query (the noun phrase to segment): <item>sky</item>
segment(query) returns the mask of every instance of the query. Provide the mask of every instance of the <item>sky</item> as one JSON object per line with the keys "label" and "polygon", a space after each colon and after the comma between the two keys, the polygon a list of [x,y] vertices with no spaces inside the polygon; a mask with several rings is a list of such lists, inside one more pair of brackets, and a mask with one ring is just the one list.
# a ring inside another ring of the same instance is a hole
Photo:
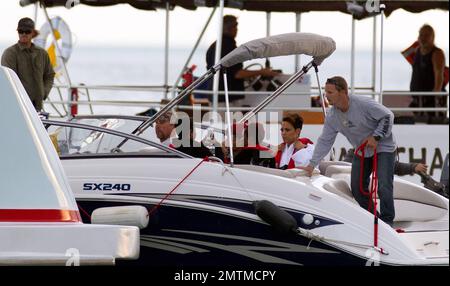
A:
{"label": "sky", "polygon": [[[125,4],[102,8],[79,5],[69,10],[65,8],[54,8],[48,9],[50,16],[59,15],[68,23],[72,31],[76,45],[85,46],[154,46],[159,47],[164,45],[165,17],[165,11],[142,11]],[[436,44],[448,53],[449,33],[449,15],[447,11],[433,10],[415,14],[401,10],[395,12],[384,21],[384,48],[391,50],[401,50],[407,47],[417,38],[418,30],[424,23],[432,24],[436,31]],[[334,38],[338,48],[347,49],[351,46],[351,16],[337,12],[312,12],[302,14],[301,23],[301,31],[316,33]],[[186,10],[182,8],[176,8],[170,15],[170,46],[184,48],[193,46],[211,11],[209,8],[200,8],[195,11]],[[16,27],[18,19],[25,16],[34,18],[34,6],[20,7],[18,0],[1,0],[0,5],[0,24],[1,30],[0,45],[4,46],[17,41]],[[226,9],[224,14],[232,14],[238,16],[239,21],[238,44],[266,35],[266,14],[262,12],[251,12],[232,9]],[[272,13],[271,35],[295,31],[295,13]],[[356,44],[358,49],[371,49],[372,42],[373,20],[368,19],[356,22]],[[207,30],[200,46],[207,46],[213,42],[217,34],[217,24],[218,12]],[[44,19],[44,14],[39,10],[37,21],[37,27],[42,26]],[[378,31],[380,31],[380,22],[378,18]]]}

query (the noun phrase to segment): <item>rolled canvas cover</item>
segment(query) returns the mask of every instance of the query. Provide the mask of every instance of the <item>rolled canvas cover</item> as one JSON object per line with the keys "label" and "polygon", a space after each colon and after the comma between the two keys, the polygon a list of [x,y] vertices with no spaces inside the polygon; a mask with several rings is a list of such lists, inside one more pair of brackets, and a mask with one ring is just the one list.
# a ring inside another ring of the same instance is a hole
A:
{"label": "rolled canvas cover", "polygon": [[240,46],[221,59],[220,64],[224,67],[229,67],[242,62],[254,59],[288,55],[303,54],[313,56],[315,64],[320,65],[324,59],[331,55],[336,48],[335,41],[329,37],[326,37],[310,33],[287,33],[254,40],[246,43]]}

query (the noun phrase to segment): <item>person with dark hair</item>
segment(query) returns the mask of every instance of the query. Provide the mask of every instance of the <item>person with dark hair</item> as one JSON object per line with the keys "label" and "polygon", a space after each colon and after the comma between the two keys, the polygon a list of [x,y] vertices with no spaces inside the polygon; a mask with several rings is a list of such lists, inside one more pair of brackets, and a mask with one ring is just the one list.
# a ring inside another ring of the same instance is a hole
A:
{"label": "person with dark hair", "polygon": [[[195,130],[194,121],[192,117],[185,117],[181,119],[177,127],[178,131],[178,142],[174,142],[174,145],[177,145],[175,149],[190,156],[198,158],[203,158],[213,156],[209,149],[201,142],[197,142],[195,139],[196,133],[195,135]],[[183,137],[187,134],[187,138]],[[188,130],[185,129],[188,128]]]}
{"label": "person with dark hair", "polygon": [[[412,67],[412,75],[410,85],[410,90],[414,92],[425,91],[432,92],[438,92],[445,91],[444,79],[445,57],[443,50],[435,46],[434,42],[435,36],[434,30],[430,25],[426,24],[420,28],[418,37],[419,47],[416,52]],[[410,106],[413,107],[446,107],[446,96],[413,96],[413,101]],[[426,112],[426,122],[431,123],[436,122],[436,116],[435,112]],[[442,118],[445,118],[445,114],[441,112],[439,116],[442,124]],[[423,111],[416,114],[423,114]]]}
{"label": "person with dark hair", "polygon": [[[227,82],[229,91],[244,91],[244,79],[257,76],[272,77],[278,75],[279,73],[266,68],[259,70],[244,70],[242,62],[231,67],[227,68]],[[237,47],[235,39],[238,31],[238,25],[237,18],[232,15],[225,15],[223,18],[223,30],[221,54],[221,58],[225,56]],[[206,55],[207,68],[208,70],[215,65],[215,59],[216,41],[208,49]],[[245,96],[242,94],[229,95],[230,102],[233,102],[239,106],[238,100],[242,100]],[[220,75],[219,90],[224,91],[223,78],[223,74],[221,70]],[[219,102],[223,103],[225,100],[224,94],[219,95]],[[213,82],[211,79],[208,84],[211,91],[213,87]]]}
{"label": "person with dark hair", "polygon": [[236,155],[234,159],[236,164],[245,164],[262,166],[271,168],[275,168],[276,164],[270,145],[264,142],[265,132],[264,126],[258,122],[252,122],[244,125],[243,139],[244,145],[243,147],[238,149]]}
{"label": "person with dark hair", "polygon": [[43,102],[48,96],[52,87],[55,74],[51,64],[50,59],[46,51],[32,43],[32,39],[38,35],[38,32],[35,28],[35,24],[33,20],[29,18],[23,18],[19,20],[17,29],[19,40],[15,45],[11,46],[4,51],[1,60],[1,65],[11,69],[16,73],[24,87],[36,111],[41,111],[43,107]]}
{"label": "person with dark hair", "polygon": [[[347,83],[343,77],[335,76],[327,80],[325,88],[325,94],[331,106],[327,114],[322,133],[318,140],[312,157],[307,167],[304,168],[310,177],[314,169],[319,163],[330,151],[338,133],[342,133],[356,150],[365,143],[364,158],[360,159],[359,156],[354,156],[352,163],[351,178],[351,184],[352,194],[361,207],[373,213],[373,209],[369,209],[369,196],[364,195],[368,193],[369,183],[369,178],[373,168],[373,158],[375,148],[377,153],[378,194],[380,199],[380,219],[392,226],[395,215],[393,192],[394,169],[396,145],[392,131],[394,116],[389,109],[368,97],[349,95]],[[360,164],[364,164],[363,174],[360,174]],[[360,175],[362,179],[363,190],[360,190]],[[374,208],[371,203],[370,208]]]}
{"label": "person with dark hair", "polygon": [[[265,131],[263,125],[259,123],[255,123],[235,123],[232,125],[233,147],[233,160],[234,164],[243,165],[257,165],[271,168],[275,168],[275,163],[273,154],[268,144],[264,143]],[[226,136],[222,146],[215,148],[215,156],[227,163],[231,162],[229,148],[226,146],[227,140],[227,132],[225,132]]]}
{"label": "person with dark hair", "polygon": [[278,146],[278,150],[275,157],[276,167],[282,169],[289,169],[297,167],[305,167],[308,165],[314,150],[314,145],[312,141],[307,138],[299,138],[300,136],[303,125],[303,118],[297,114],[293,114],[286,116],[282,119],[281,130],[281,134],[284,142]]}

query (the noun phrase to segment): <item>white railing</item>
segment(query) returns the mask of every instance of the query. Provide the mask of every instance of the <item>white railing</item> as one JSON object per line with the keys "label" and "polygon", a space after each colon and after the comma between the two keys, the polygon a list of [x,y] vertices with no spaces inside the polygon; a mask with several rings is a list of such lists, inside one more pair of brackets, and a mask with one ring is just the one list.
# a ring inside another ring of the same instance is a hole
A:
{"label": "white railing", "polygon": [[[90,113],[94,115],[93,106],[119,106],[155,108],[157,109],[164,105],[160,100],[100,99],[91,99],[91,91],[111,91],[114,93],[118,91],[158,93],[162,94],[173,87],[160,86],[110,85],[88,85],[81,84],[77,85],[72,85],[70,89],[77,89],[79,94],[79,98],[85,96],[86,100],[68,100],[64,98],[63,94],[70,94],[66,91],[70,88],[64,85],[55,85],[54,88],[60,100],[46,100],[59,117],[65,117],[69,116],[68,111],[72,105],[84,105],[89,106]],[[446,112],[448,118],[449,113],[448,92],[421,92],[399,91],[391,90],[393,91],[383,91],[383,96],[443,96],[447,97],[447,107],[389,107],[390,111],[402,112],[433,111]],[[371,88],[360,87],[355,89],[354,95],[370,96],[378,101],[380,92],[371,90]],[[273,93],[268,91],[229,91],[229,95],[240,94],[258,96],[267,96]],[[282,94],[289,95],[307,96],[311,97],[320,95],[317,88],[311,88],[311,91],[305,92],[285,92]],[[317,107],[289,106],[289,110],[308,111],[313,111],[320,112],[321,108]],[[231,111],[251,111],[253,107],[231,107]],[[194,94],[205,95],[212,94],[212,91],[206,90],[196,90]],[[288,108],[278,107],[268,107],[266,111],[281,111]],[[192,109],[191,104],[178,107],[185,110]],[[210,106],[201,106],[202,110],[209,111],[214,109]],[[218,106],[217,110],[222,111],[226,109]],[[219,94],[224,94],[224,92],[219,92]],[[175,90],[180,91],[180,89]]]}

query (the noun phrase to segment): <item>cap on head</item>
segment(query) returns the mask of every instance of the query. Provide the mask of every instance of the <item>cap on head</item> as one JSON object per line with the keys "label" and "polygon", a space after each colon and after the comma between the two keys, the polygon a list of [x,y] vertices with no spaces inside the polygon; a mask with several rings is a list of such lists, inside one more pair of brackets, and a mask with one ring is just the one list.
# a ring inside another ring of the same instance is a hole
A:
{"label": "cap on head", "polygon": [[35,30],[35,24],[33,20],[27,17],[26,17],[19,20],[17,30],[21,29],[22,30]]}

